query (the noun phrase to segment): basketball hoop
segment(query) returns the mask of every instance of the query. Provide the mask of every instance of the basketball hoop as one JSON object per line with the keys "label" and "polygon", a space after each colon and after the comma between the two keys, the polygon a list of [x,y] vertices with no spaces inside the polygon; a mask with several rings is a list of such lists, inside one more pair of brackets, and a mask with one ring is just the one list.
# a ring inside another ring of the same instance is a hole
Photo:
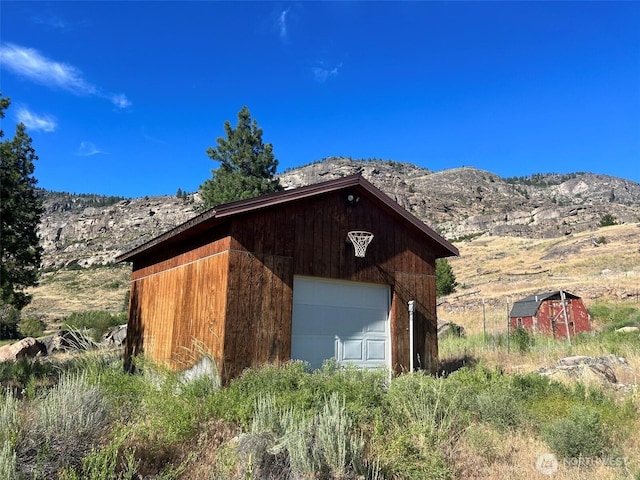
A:
{"label": "basketball hoop", "polygon": [[354,247],[355,256],[361,258],[365,257],[367,247],[372,240],[374,236],[371,232],[363,231],[348,231],[348,239],[350,240]]}

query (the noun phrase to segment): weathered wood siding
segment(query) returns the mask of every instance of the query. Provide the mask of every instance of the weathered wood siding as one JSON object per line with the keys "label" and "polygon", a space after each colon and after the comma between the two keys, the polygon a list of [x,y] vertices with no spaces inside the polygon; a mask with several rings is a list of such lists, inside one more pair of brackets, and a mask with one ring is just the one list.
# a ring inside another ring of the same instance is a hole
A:
{"label": "weathered wood siding", "polygon": [[[567,328],[561,299],[548,299],[543,302],[538,311],[537,318],[539,327],[541,332],[551,335],[559,339],[567,339]],[[569,335],[572,336],[576,333],[587,331],[590,329],[588,312],[581,299],[567,298],[566,303],[566,308],[569,326]]]}
{"label": "weathered wood siding", "polygon": [[230,251],[228,294],[226,308],[225,350],[224,362],[222,366],[223,381],[239,375],[243,369],[268,363],[275,364],[289,360],[291,349],[291,329],[293,268],[291,258],[272,255],[255,254],[243,251]]}
{"label": "weathered wood siding", "polygon": [[410,371],[409,328],[409,318],[408,305],[409,300],[415,300],[414,325],[414,366],[436,374],[438,365],[437,319],[435,309],[435,282],[433,276],[398,272],[395,276],[393,308],[392,315],[392,359],[394,372]]}
{"label": "weathered wood siding", "polygon": [[203,249],[200,253],[208,251],[209,255],[199,259],[193,258],[181,265],[174,265],[172,261],[165,265],[165,269],[159,271],[156,265],[138,270],[134,268],[131,291],[130,320],[131,337],[127,342],[127,357],[143,352],[155,361],[164,362],[177,369],[189,367],[198,360],[203,353],[209,354],[218,362],[222,362],[224,355],[224,329],[226,313],[229,264],[229,251],[210,253],[220,248]]}

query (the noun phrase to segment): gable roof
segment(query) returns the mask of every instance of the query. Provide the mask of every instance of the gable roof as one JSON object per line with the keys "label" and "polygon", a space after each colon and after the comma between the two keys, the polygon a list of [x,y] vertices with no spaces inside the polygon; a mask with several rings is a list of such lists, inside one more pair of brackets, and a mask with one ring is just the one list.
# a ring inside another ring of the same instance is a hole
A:
{"label": "gable roof", "polygon": [[[549,299],[561,299],[561,291],[552,291],[528,296],[515,302],[514,303],[510,313],[510,318],[525,317],[532,317],[536,315],[541,303]],[[575,299],[579,299],[580,297],[565,291],[564,293],[566,298]]]}
{"label": "gable roof", "polygon": [[311,197],[351,188],[361,193],[367,194],[383,208],[388,210],[406,224],[413,228],[440,247],[439,257],[455,256],[459,255],[458,249],[432,229],[406,210],[384,193],[360,175],[356,174],[325,182],[310,185],[220,205],[205,212],[121,255],[116,258],[116,263],[132,261],[140,255],[150,253],[156,249],[175,244],[190,236],[212,228],[241,214],[255,211]]}

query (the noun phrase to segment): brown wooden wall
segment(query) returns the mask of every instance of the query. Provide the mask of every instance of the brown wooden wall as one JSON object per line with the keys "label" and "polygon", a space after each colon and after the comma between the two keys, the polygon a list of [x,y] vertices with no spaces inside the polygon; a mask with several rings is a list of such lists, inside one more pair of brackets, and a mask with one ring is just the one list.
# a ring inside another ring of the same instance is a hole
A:
{"label": "brown wooden wall", "polygon": [[130,317],[126,357],[144,352],[146,356],[162,363],[166,362],[175,369],[183,369],[192,365],[204,354],[210,355],[220,363],[224,357],[224,328],[226,315],[229,254],[227,250],[157,272],[152,268],[144,275],[142,270],[134,270],[131,291]]}
{"label": "brown wooden wall", "polygon": [[[435,371],[437,367],[437,347],[435,297],[435,254],[429,239],[374,199],[362,194],[357,206],[348,206],[345,201],[346,192],[333,192],[235,216],[211,231],[203,231],[186,242],[167,251],[134,262],[131,314],[136,318],[144,339],[144,346],[127,348],[133,353],[142,349],[156,360],[169,361],[175,367],[188,366],[191,346],[198,342],[211,352],[219,363],[224,380],[238,375],[244,368],[288,360],[290,356],[293,275],[305,275],[391,285],[393,294],[391,316],[392,360],[394,371],[409,371],[408,300],[416,300],[415,327],[415,348],[423,368]],[[364,259],[355,258],[352,244],[345,242],[349,230],[368,230],[375,234]]]}
{"label": "brown wooden wall", "polygon": [[293,271],[292,258],[282,256],[255,254],[243,251],[231,251],[230,255],[225,338],[225,353],[222,371],[224,380],[237,376],[247,367],[254,367],[268,363],[275,364],[289,360],[291,351],[291,334]]}

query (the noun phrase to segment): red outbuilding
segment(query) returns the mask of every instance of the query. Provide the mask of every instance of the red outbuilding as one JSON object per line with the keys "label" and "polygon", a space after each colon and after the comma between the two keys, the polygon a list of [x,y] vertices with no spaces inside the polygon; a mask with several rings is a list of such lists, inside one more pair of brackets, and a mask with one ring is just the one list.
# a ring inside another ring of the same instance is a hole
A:
{"label": "red outbuilding", "polygon": [[510,327],[514,329],[522,327],[531,332],[540,332],[560,339],[575,335],[577,333],[590,330],[590,316],[586,307],[579,296],[561,290],[541,294],[531,295],[514,303],[510,313]]}

